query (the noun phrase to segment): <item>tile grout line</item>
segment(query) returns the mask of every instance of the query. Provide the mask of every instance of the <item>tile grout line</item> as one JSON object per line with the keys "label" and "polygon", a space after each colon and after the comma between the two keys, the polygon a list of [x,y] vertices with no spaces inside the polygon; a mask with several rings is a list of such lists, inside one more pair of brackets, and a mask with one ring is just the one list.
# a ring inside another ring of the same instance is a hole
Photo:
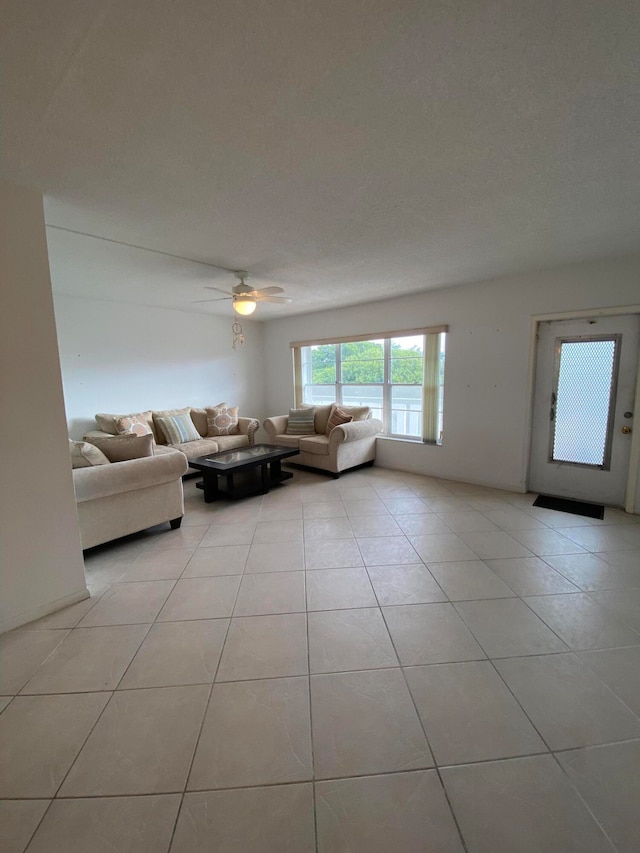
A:
{"label": "tile grout line", "polygon": [[[221,649],[221,652],[218,660],[218,664],[216,668],[216,673],[214,676],[214,680],[210,686],[209,696],[206,703],[202,721],[201,725],[196,741],[189,770],[187,774],[187,780],[184,787],[182,792],[174,792],[177,793],[182,793],[180,804],[174,825],[174,829],[173,831],[175,834],[175,829],[177,825],[178,819],[180,813],[182,808],[182,804],[186,791],[186,787],[188,783],[188,780],[199,743],[206,716],[211,699],[213,688],[216,682],[217,673],[219,668],[222,655],[228,634],[230,623],[231,625],[231,619],[233,616],[229,617],[214,617],[210,620],[205,621],[215,621],[215,619],[224,618],[229,618],[229,623]],[[85,693],[92,692],[100,692],[111,693],[111,696],[95,723],[91,730],[89,734],[82,745],[70,767],[58,790],[51,800],[51,801],[40,822],[41,823],[48,811],[54,799],[76,799],[76,797],[72,797],[68,798],[58,796],[60,788],[63,784],[72,768],[75,764],[78,757],[84,748],[88,739],[98,723],[107,706],[115,694],[115,690],[111,691],[81,691]],[[118,683],[119,685],[124,677],[124,675],[131,665],[133,660],[137,654],[141,646],[148,635],[149,630],[151,629],[152,625],[157,623],[157,618],[157,614],[156,617],[151,624],[147,623],[125,623],[128,624],[145,624],[148,626],[148,630],[143,638],[140,643],[137,650],[134,653],[129,663],[125,672]],[[308,678],[309,684],[309,697],[310,707],[311,709],[310,690],[310,653],[309,638],[308,615],[308,608],[306,609],[307,616],[306,620],[307,630],[307,661],[309,668]],[[405,666],[404,668],[400,663],[398,667],[402,670],[406,685],[417,713],[417,709],[415,705],[415,701],[413,699],[413,695],[411,692],[406,679],[406,675],[404,672]],[[381,613],[385,622],[386,629],[389,634],[388,627],[384,618],[384,613],[379,601],[377,594],[374,586],[373,589],[374,595],[378,604],[377,609],[379,609]],[[518,758],[527,757],[525,756],[511,756],[504,759],[489,759],[486,761],[512,760],[517,760]],[[448,797],[441,778],[439,772],[439,767],[434,757],[435,768],[438,773],[442,787],[445,792],[445,796],[447,796],[447,803],[448,801]],[[555,752],[564,752],[573,751],[586,748],[584,747],[573,747],[562,750],[558,750]],[[304,564],[303,562],[305,573],[306,571],[306,558],[304,548],[306,541],[303,537],[303,558]],[[525,605],[538,617],[543,624],[546,624],[542,618],[524,601]],[[365,777],[370,776],[375,776],[382,775],[380,776],[391,775],[388,773],[381,773],[379,774],[361,774]],[[194,551],[194,555],[202,547],[201,542],[203,537],[201,537],[201,541],[195,546]],[[74,627],[70,629],[59,629],[62,630],[67,630],[67,636],[70,636],[71,632],[78,627],[78,622]],[[146,793],[148,794],[124,795],[111,795],[114,796],[150,796],[153,794]],[[234,602],[232,613],[235,608],[237,602],[238,592],[240,588],[240,584],[238,584],[238,588]],[[369,572],[369,567],[365,564],[363,567],[367,573],[367,577],[369,577],[369,583],[371,583]],[[426,732],[423,725],[419,713],[418,718],[423,729],[423,731],[428,744],[428,738],[426,738]],[[364,609],[366,608],[335,608],[332,610],[339,610]],[[248,560],[248,556],[242,571],[240,577],[244,576],[246,568],[246,564]],[[185,566],[179,578],[174,582],[174,589],[175,587],[175,583],[177,583],[177,580],[181,579],[187,567]],[[249,787],[247,788],[259,787],[263,787],[258,785],[252,785],[248,786],[238,786],[242,788]],[[515,510],[520,511],[524,511],[515,504],[511,505]],[[449,802],[449,806],[453,815],[457,826],[457,818],[456,818],[450,803]],[[525,596],[515,594],[514,597],[523,600]],[[619,699],[615,693],[611,688],[608,688],[609,692],[617,698]],[[313,763],[313,736],[311,740],[312,758],[312,765]],[[492,658],[488,658],[491,662],[495,672],[497,671]],[[173,620],[172,625],[173,622],[192,621],[199,621],[197,620]],[[315,771],[313,777],[313,787],[315,792],[315,786],[316,782],[315,777]],[[636,739],[631,738],[630,740],[629,738],[622,742],[634,742]],[[499,599],[465,599],[468,600],[501,600]],[[272,615],[276,616],[281,614],[255,614],[257,616],[268,615]],[[532,655],[519,655],[517,656],[509,656],[512,657],[529,657]],[[390,771],[391,773],[400,772],[412,772],[410,771],[401,770],[397,771]],[[255,679],[241,679],[239,683],[251,680],[257,680]],[[454,496],[464,499],[464,495],[463,493],[459,496],[454,493]],[[41,797],[35,797],[33,798],[19,798],[22,799],[44,799]],[[559,763],[553,751],[549,750],[550,754],[554,755],[554,758],[556,758],[556,762]],[[424,562],[418,555],[418,557],[422,563],[426,566],[428,572],[428,566]],[[314,823],[318,821],[315,813],[315,807],[314,809]],[[576,656],[576,652],[570,649],[567,651]],[[300,784],[298,783],[269,783],[272,784]],[[544,562],[546,562],[543,557],[539,555],[535,555]],[[395,652],[395,645],[391,636],[390,639]],[[553,567],[551,567],[553,570],[558,572],[561,576],[563,574],[558,570]],[[29,682],[34,676],[31,676],[30,680],[20,689],[24,689]],[[454,605],[454,602],[446,596],[448,602]],[[52,695],[50,694],[23,694],[26,695]],[[125,581],[121,581],[122,576],[121,575],[117,582],[127,583]],[[585,594],[588,594],[589,590],[579,590]],[[316,832],[316,851],[317,849],[318,842],[317,837],[317,830]],[[32,840],[40,824],[38,826],[31,837]],[[305,596],[307,595],[306,584],[306,577],[305,580]],[[565,654],[568,652],[557,652],[553,654]],[[402,535],[408,539],[408,537],[403,530]],[[56,649],[53,649],[49,656],[55,653]],[[39,668],[44,665],[46,659],[41,663]],[[391,517],[395,520],[396,516],[391,513]],[[551,530],[556,530],[549,525],[547,527]],[[467,763],[486,763],[484,762],[464,762]],[[601,651],[604,650],[599,648],[592,651]],[[213,789],[216,790],[234,790],[232,789]],[[638,550],[632,547],[626,550]],[[83,616],[77,621],[80,622],[85,617]],[[89,628],[94,627],[104,627],[102,626],[88,626]],[[396,667],[386,667],[383,669],[390,669]],[[522,707],[516,698],[516,703],[521,707]],[[353,778],[351,777],[338,777],[339,779],[344,778]],[[171,838],[170,845],[173,841],[173,833]],[[96,600],[96,604],[100,600],[99,596]],[[531,755],[540,755],[540,753],[534,753]],[[529,719],[524,710],[524,708],[521,708],[527,717]],[[541,738],[543,743],[547,744],[546,743],[543,738]],[[507,535],[510,535],[508,531],[502,531],[507,533]],[[357,541],[357,537],[353,537],[356,539],[356,545],[358,545]],[[616,646],[610,648],[622,648],[617,646]],[[149,550],[148,552],[142,552],[145,553],[153,553]],[[346,670],[349,671],[361,671],[359,670]],[[377,671],[381,668],[377,668],[373,671]],[[168,688],[174,685],[166,685]],[[587,551],[587,553],[592,553],[594,552]],[[11,697],[10,705],[13,700]],[[555,633],[550,627],[549,631],[550,630]],[[380,499],[384,501],[384,500],[381,496]],[[608,745],[606,744],[597,744],[600,745]],[[255,527],[254,529],[254,537],[255,535]],[[140,555],[135,559],[139,559]],[[551,595],[555,593],[547,593]],[[397,605],[389,605],[390,607]],[[538,730],[533,726],[534,730]],[[167,624],[165,623],[158,623],[159,624]],[[439,665],[437,664],[429,664],[432,665]],[[591,671],[590,666],[588,671]],[[365,671],[370,671],[372,670],[362,670]],[[498,674],[500,678],[501,677],[499,672]],[[450,765],[453,766],[460,766],[458,765]],[[303,612],[301,611],[294,611],[297,612]],[[474,637],[476,636],[471,632]],[[482,648],[481,644],[478,645]],[[393,497],[389,498],[393,500]],[[560,594],[559,592],[554,594]],[[584,667],[587,667],[586,663]],[[225,683],[224,681],[219,683]],[[610,743],[616,743],[615,741]],[[418,770],[413,772],[419,772]],[[154,796],[158,796],[156,793]],[[188,566],[190,559],[187,564]],[[266,574],[271,574],[269,573],[263,573]],[[170,592],[167,597],[171,594]],[[542,653],[545,654],[550,654],[548,653]],[[225,522],[220,522],[221,524]],[[228,523],[233,523],[232,521]],[[211,547],[216,547],[215,545]],[[134,580],[130,582],[135,582]],[[246,618],[251,618],[250,616]],[[629,647],[634,647],[633,645]],[[600,681],[602,679],[597,679]],[[234,683],[233,681],[229,683]],[[508,685],[506,685],[508,690]],[[607,687],[609,685],[604,685]],[[29,845],[31,842],[29,840]],[[248,547],[251,548],[251,545]],[[560,534],[561,536],[564,534]],[[304,524],[303,529],[304,531]],[[481,561],[484,562],[484,560]]]}
{"label": "tile grout line", "polygon": [[[385,627],[398,662],[400,671],[413,708],[433,762],[433,766],[436,773],[453,821],[464,851],[468,850],[457,816],[454,810],[447,791],[433,750],[422,719],[412,693],[394,641],[390,630],[385,618],[384,612],[379,600],[377,593],[369,575],[370,582],[372,586]],[[364,567],[369,576],[368,567]]]}
{"label": "tile grout line", "polygon": [[386,621],[384,611],[380,603],[379,597],[371,578],[368,568],[365,563],[365,570],[369,578],[370,583],[373,589],[384,624],[399,665],[405,685],[422,731],[428,748],[446,801],[459,837],[464,850],[468,850],[457,816],[454,810],[437,764],[435,755],[432,748],[423,722],[416,705],[415,700],[411,692],[404,669],[401,664],[399,655],[389,627]]}
{"label": "tile grout line", "polygon": [[587,812],[591,817],[611,846],[611,853],[618,853],[619,849],[609,834],[576,785],[568,774],[555,753],[551,752],[552,758],[566,780],[585,808]]}
{"label": "tile grout line", "polygon": [[[307,605],[307,612],[305,617],[307,656],[307,684],[309,707],[309,726],[311,758],[311,782],[313,811],[314,850],[318,853],[319,847],[317,808],[317,792],[316,783],[315,752],[313,732],[313,709],[311,691],[311,675],[310,652],[309,627],[308,608],[308,588],[306,580],[306,570],[305,573],[304,583],[305,587],[305,602]],[[305,543],[303,538],[303,556],[305,553]]]}
{"label": "tile grout line", "polygon": [[[232,621],[229,615],[227,628],[224,639],[220,648],[220,653],[213,679],[210,686],[206,702],[204,704],[202,717],[198,731],[195,739],[190,762],[184,779],[184,783],[175,819],[168,846],[167,851],[171,849],[183,807],[185,795],[186,795],[190,777],[207,716],[211,700],[216,679]],[[233,613],[239,592],[240,584],[238,584],[231,612]]]}

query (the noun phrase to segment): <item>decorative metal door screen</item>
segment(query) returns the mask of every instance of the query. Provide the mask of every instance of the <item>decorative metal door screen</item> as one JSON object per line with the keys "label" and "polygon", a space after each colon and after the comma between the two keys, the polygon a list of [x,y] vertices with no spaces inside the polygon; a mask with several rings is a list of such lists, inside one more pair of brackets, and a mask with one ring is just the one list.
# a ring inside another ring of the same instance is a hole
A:
{"label": "decorative metal door screen", "polygon": [[550,413],[551,424],[549,461],[610,470],[612,432],[621,335],[556,338],[554,381],[554,388]]}

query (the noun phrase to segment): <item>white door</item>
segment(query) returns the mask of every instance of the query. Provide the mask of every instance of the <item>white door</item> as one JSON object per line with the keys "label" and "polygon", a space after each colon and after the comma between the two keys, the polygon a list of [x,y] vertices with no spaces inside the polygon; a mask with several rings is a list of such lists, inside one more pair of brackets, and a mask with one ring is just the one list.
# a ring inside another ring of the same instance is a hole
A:
{"label": "white door", "polygon": [[529,481],[530,491],[613,506],[623,506],[629,470],[633,408],[640,335],[640,317],[635,315],[541,322],[538,329],[537,354]]}

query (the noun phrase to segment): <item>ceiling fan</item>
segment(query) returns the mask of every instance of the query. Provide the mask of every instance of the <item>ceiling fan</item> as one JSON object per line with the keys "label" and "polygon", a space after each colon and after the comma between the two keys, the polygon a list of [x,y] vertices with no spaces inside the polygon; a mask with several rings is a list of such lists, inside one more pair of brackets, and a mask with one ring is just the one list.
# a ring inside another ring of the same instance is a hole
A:
{"label": "ceiling fan", "polygon": [[285,292],[283,288],[278,286],[270,286],[256,291],[248,285],[245,281],[249,274],[243,270],[238,270],[233,273],[241,282],[228,291],[212,286],[205,286],[205,288],[225,295],[210,299],[193,301],[200,302],[221,301],[227,299],[233,300],[233,308],[239,314],[247,316],[254,312],[258,302],[287,303],[293,302],[291,298],[274,295]]}

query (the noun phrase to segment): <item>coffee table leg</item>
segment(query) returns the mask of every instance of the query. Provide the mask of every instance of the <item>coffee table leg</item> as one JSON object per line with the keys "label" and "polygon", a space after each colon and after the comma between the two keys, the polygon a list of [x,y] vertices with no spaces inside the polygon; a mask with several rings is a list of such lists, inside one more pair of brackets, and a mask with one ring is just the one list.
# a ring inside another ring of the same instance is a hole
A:
{"label": "coffee table leg", "polygon": [[218,486],[218,479],[216,471],[211,471],[203,470],[203,482],[204,500],[208,503],[216,501],[219,493]]}
{"label": "coffee table leg", "polygon": [[281,478],[282,469],[281,468],[281,459],[276,459],[271,461],[270,466],[270,476],[272,482],[280,482]]}

